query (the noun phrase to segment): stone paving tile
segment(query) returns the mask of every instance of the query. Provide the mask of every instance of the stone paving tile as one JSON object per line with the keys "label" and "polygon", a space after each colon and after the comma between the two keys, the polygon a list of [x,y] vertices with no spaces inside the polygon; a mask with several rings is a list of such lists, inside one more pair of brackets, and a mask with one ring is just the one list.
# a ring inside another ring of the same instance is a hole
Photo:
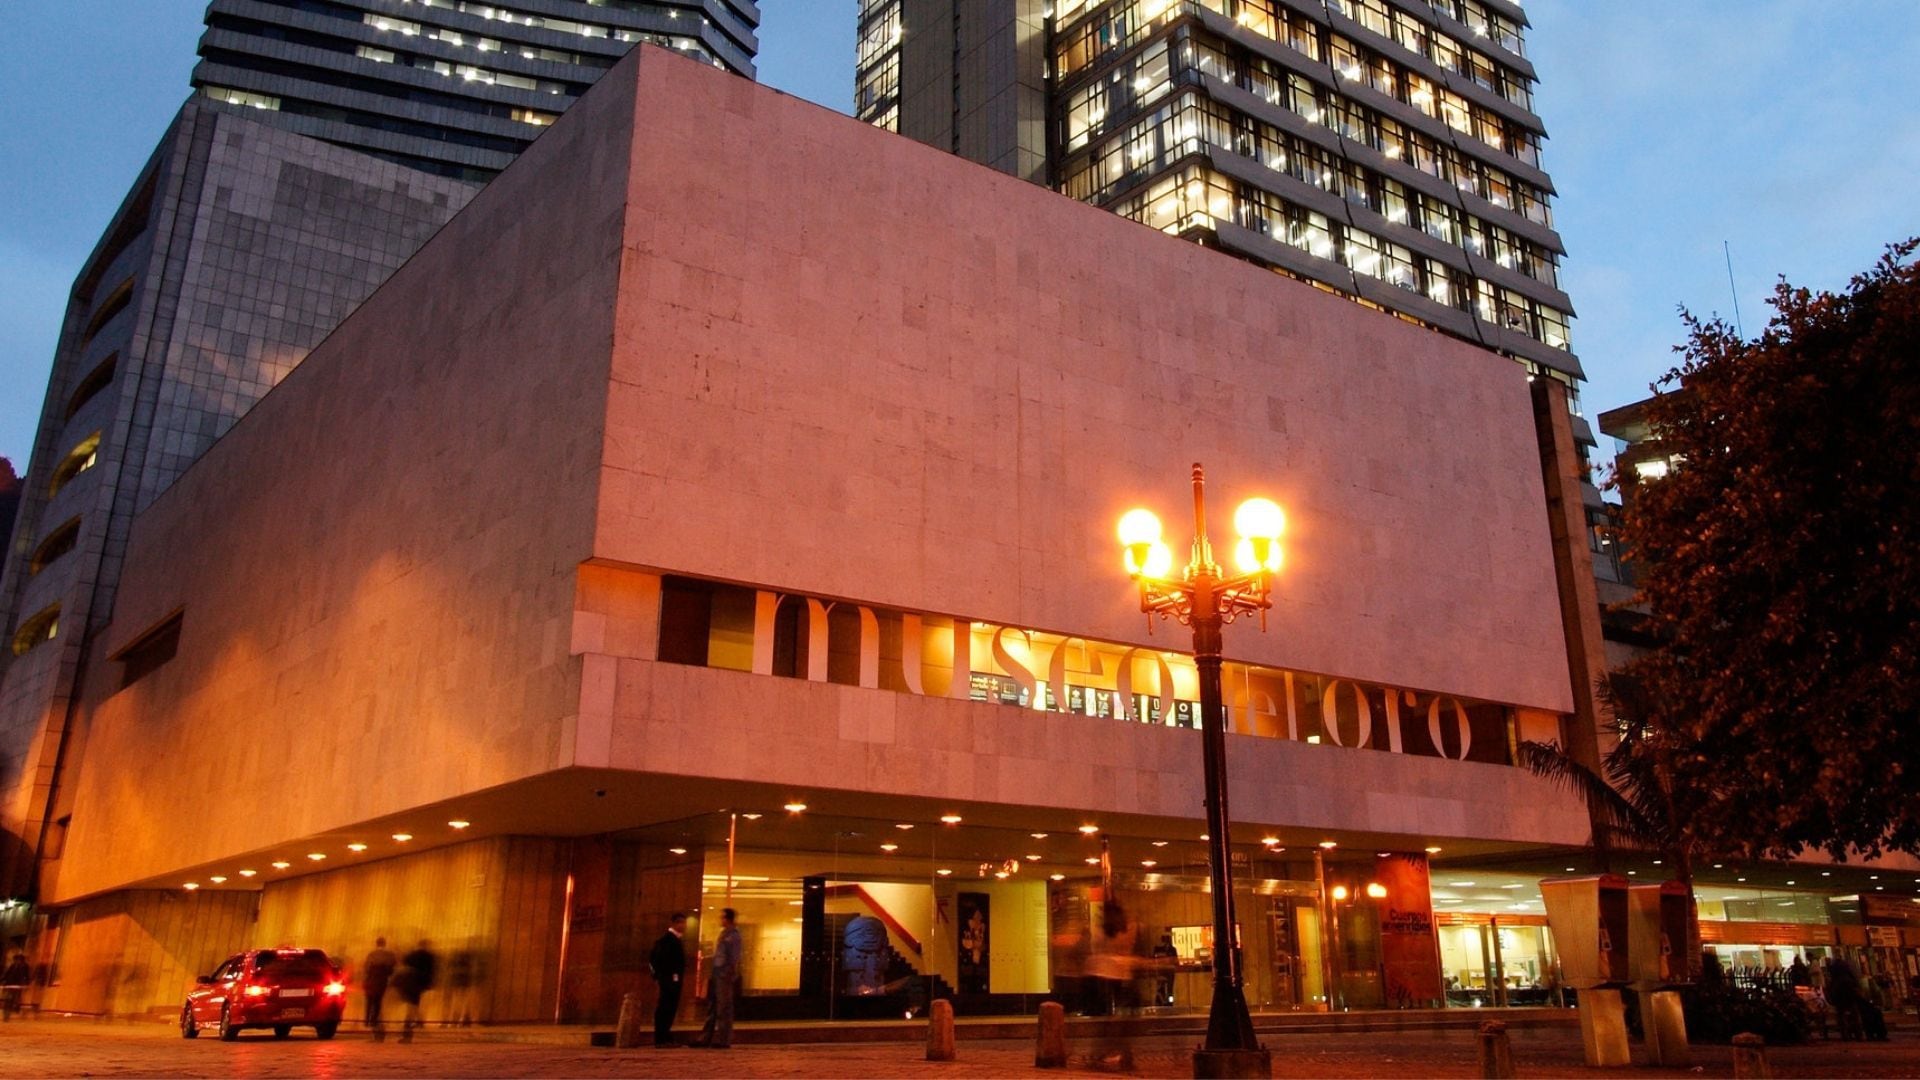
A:
{"label": "stone paving tile", "polygon": [[[962,1041],[955,1063],[926,1062],[920,1043],[897,1043],[739,1047],[725,1052],[687,1048],[622,1051],[489,1042],[470,1036],[433,1032],[408,1045],[347,1036],[322,1044],[303,1032],[286,1042],[251,1033],[232,1045],[208,1036],[189,1042],[163,1026],[36,1021],[0,1025],[0,1078],[60,1076],[125,1077],[672,1077],[936,1077],[957,1080],[985,1077],[1101,1075],[1088,1067],[1086,1046],[1076,1047],[1075,1065],[1067,1071],[1033,1069],[1031,1044],[1022,1040]],[[1454,1031],[1364,1035],[1299,1035],[1270,1038],[1277,1077],[1471,1077],[1478,1074],[1474,1035]],[[1920,1077],[1920,1040],[1910,1035],[1889,1045],[1824,1043],[1771,1050],[1776,1075],[1783,1077]],[[1582,1065],[1577,1031],[1516,1031],[1513,1048],[1521,1076],[1730,1077],[1730,1054],[1726,1047],[1695,1047],[1699,1070],[1591,1070]],[[1144,1039],[1135,1043],[1135,1076],[1190,1076],[1186,1040]]]}

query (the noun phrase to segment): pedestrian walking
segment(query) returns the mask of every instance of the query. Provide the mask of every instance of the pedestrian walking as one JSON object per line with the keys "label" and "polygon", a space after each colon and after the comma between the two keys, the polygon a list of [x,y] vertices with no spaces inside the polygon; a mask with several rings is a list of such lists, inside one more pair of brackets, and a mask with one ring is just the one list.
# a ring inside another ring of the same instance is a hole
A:
{"label": "pedestrian walking", "polygon": [[1826,998],[1832,1007],[1841,1038],[1845,1040],[1858,1040],[1864,1038],[1860,1006],[1864,999],[1861,992],[1859,977],[1852,967],[1844,958],[1833,957],[1828,966]]}
{"label": "pedestrian walking", "polygon": [[736,926],[736,911],[725,907],[721,913],[721,929],[713,956],[709,997],[709,1015],[702,1033],[694,1045],[722,1049],[731,1048],[735,1008],[742,972],[742,938]]}
{"label": "pedestrian walking", "polygon": [[1118,901],[1108,900],[1103,903],[1100,923],[1093,932],[1092,953],[1087,965],[1087,974],[1098,985],[1100,998],[1107,1003],[1107,1017],[1100,1023],[1094,1049],[1095,1066],[1108,1071],[1129,1071],[1133,1065],[1130,1047],[1120,1030],[1119,1017],[1121,1009],[1129,1003],[1129,989],[1138,967],[1135,952],[1138,941],[1138,930]]}
{"label": "pedestrian walking", "polygon": [[453,952],[448,963],[448,988],[447,1021],[461,1027],[470,1027],[473,1022],[473,1003],[477,989],[484,977],[482,956],[473,948],[463,948]]}
{"label": "pedestrian walking", "polygon": [[385,937],[376,937],[375,946],[366,956],[361,965],[361,988],[364,999],[364,1020],[375,1041],[383,1041],[385,1033],[382,1018],[384,998],[395,973],[398,962],[396,955],[388,949]]}
{"label": "pedestrian walking", "polygon": [[666,930],[654,945],[649,955],[649,970],[658,985],[659,993],[654,1016],[654,1046],[659,1047],[675,1046],[670,1032],[680,1004],[686,961],[684,942],[687,916],[684,912],[673,912]]}
{"label": "pedestrian walking", "polygon": [[14,1014],[20,1011],[22,998],[31,976],[31,971],[23,953],[15,952],[0,975],[0,1021],[10,1021]]}
{"label": "pedestrian walking", "polygon": [[411,1042],[414,1029],[423,1025],[421,1004],[423,996],[436,985],[439,962],[437,954],[433,952],[429,941],[422,940],[417,947],[402,958],[400,967],[393,978],[393,987],[400,995],[406,1008],[400,1042]]}

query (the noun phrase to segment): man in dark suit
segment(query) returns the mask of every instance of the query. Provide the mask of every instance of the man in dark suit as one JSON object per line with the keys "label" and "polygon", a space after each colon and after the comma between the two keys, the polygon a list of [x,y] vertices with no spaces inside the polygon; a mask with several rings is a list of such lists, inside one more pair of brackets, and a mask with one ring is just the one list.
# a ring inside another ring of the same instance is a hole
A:
{"label": "man in dark suit", "polygon": [[667,930],[651,949],[648,968],[659,987],[659,997],[654,1019],[654,1046],[659,1047],[674,1046],[670,1031],[679,1006],[686,963],[683,939],[688,916],[683,912],[675,912],[671,917]]}

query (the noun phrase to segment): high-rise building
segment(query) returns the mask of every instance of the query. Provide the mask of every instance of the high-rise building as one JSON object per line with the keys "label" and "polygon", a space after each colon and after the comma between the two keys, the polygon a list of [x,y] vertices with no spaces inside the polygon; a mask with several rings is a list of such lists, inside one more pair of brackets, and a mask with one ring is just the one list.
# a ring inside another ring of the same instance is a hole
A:
{"label": "high-rise building", "polygon": [[[1572,306],[1557,277],[1563,246],[1551,219],[1552,182],[1539,160],[1546,129],[1531,107],[1535,70],[1524,54],[1525,13],[1509,0],[862,0],[855,107],[860,118],[1522,361],[1530,372],[1576,387],[1582,372],[1569,341]],[[1591,428],[1576,415],[1576,437],[1591,445]]]}
{"label": "high-rise building", "polygon": [[628,0],[550,0],[481,4],[457,0],[216,0],[209,7],[195,87],[74,282],[0,584],[0,772],[0,898],[27,895],[36,858],[59,851],[65,818],[61,774],[70,765],[77,683],[92,637],[112,615],[121,559],[132,520],[307,354],[604,71],[638,43],[655,43],[734,73],[751,75],[757,8],[751,0],[681,3]]}
{"label": "high-rise building", "polygon": [[752,0],[277,0],[212,0],[192,82],[204,98],[231,106],[272,111],[280,127],[428,171],[478,181],[497,173],[626,52],[641,41],[666,47],[751,78],[759,11]]}

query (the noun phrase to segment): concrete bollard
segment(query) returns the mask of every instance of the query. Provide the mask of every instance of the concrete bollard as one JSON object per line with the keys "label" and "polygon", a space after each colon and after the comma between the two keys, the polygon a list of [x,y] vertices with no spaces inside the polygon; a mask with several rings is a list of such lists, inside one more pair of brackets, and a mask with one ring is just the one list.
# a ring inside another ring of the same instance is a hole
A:
{"label": "concrete bollard", "polygon": [[639,994],[635,992],[627,992],[622,998],[617,1024],[614,1045],[620,1049],[630,1049],[640,1046],[645,1025],[644,1014]]}
{"label": "concrete bollard", "polygon": [[1035,1063],[1036,1068],[1064,1068],[1068,1063],[1066,1032],[1066,1019],[1063,1004],[1047,1000],[1039,1007]]}
{"label": "concrete bollard", "polygon": [[1764,1039],[1759,1034],[1741,1033],[1733,1037],[1733,1076],[1739,1080],[1771,1080],[1772,1074],[1766,1055]]}
{"label": "concrete bollard", "polygon": [[930,1061],[953,1061],[956,1055],[955,1045],[954,1012],[950,1001],[938,998],[930,1005],[926,1057]]}
{"label": "concrete bollard", "polygon": [[1486,1080],[1510,1080],[1516,1076],[1507,1026],[1503,1021],[1488,1021],[1481,1024],[1478,1029],[1479,1039],[1480,1076]]}

